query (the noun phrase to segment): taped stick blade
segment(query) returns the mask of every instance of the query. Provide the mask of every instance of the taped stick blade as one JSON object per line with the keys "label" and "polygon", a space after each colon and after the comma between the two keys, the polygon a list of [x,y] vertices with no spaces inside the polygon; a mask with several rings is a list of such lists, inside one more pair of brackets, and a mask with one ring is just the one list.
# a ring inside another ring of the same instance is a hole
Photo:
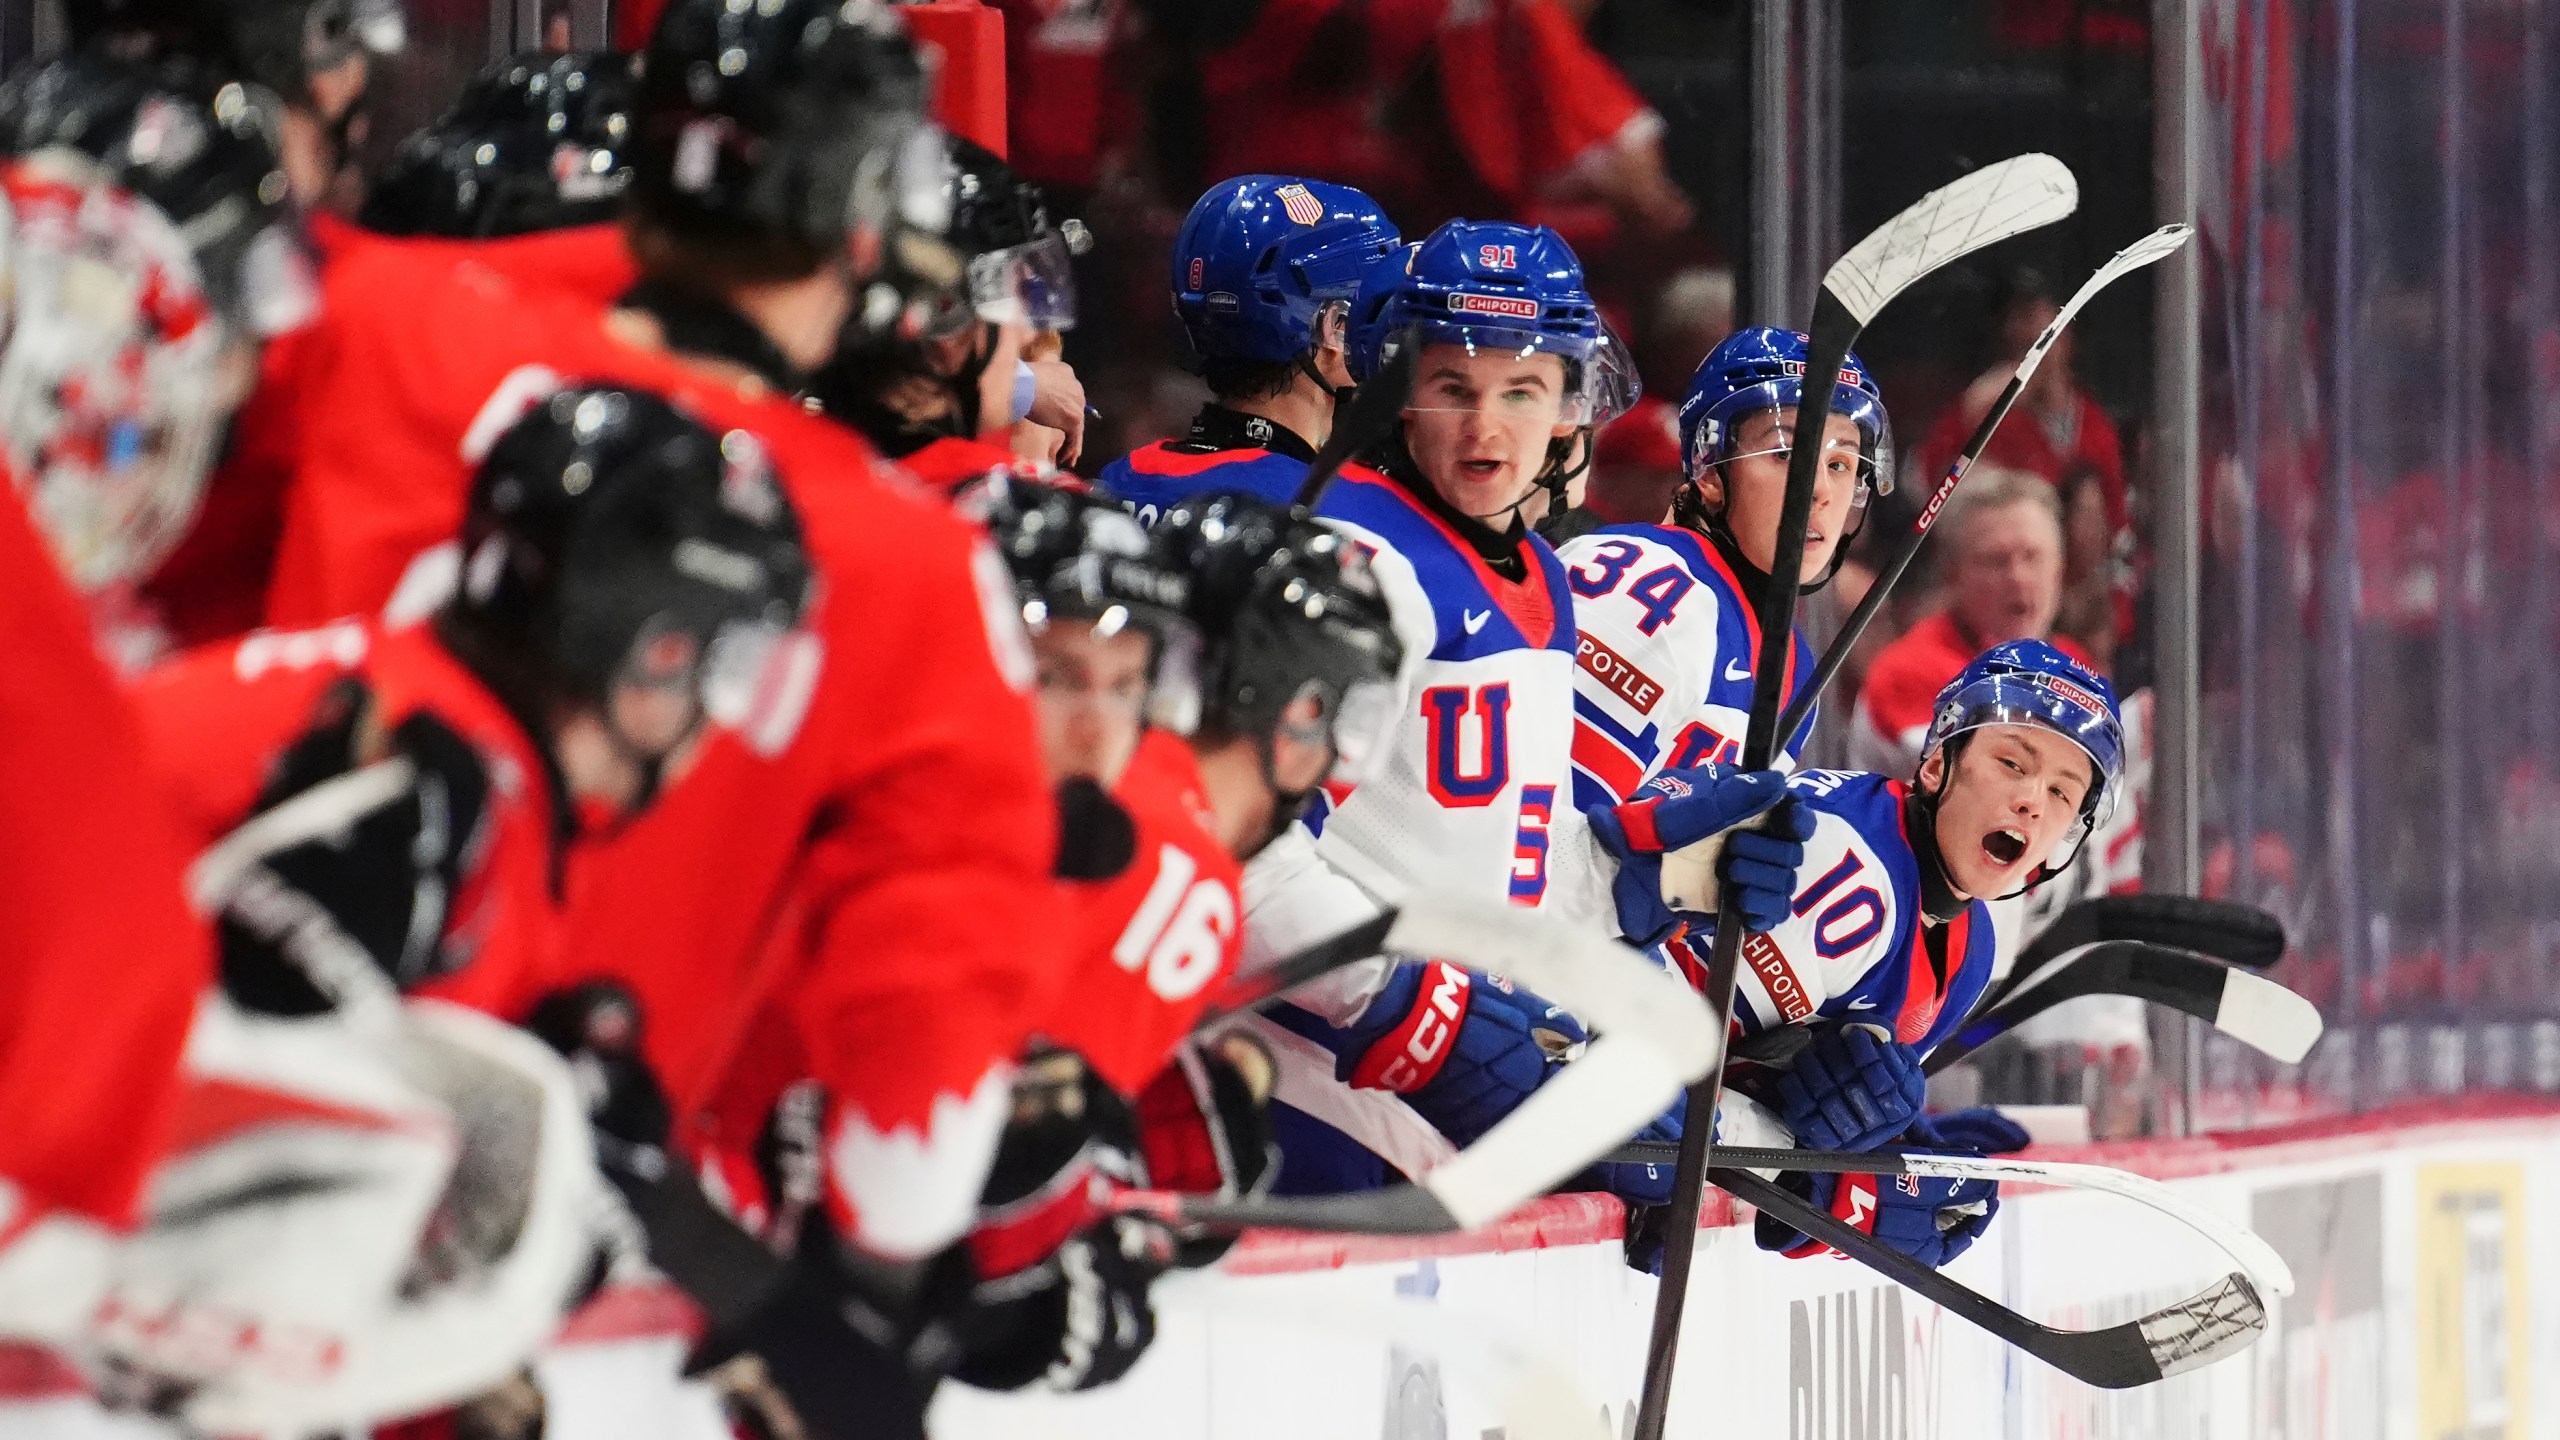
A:
{"label": "taped stick blade", "polygon": [[1985,246],[2068,217],[2077,209],[2077,182],[2068,167],[2050,155],[2031,153],[1987,166],[1930,193],[1848,251],[1824,275],[1823,286],[1862,328],[1905,288],[1946,263]]}
{"label": "taped stick blade", "polygon": [[2137,1323],[2161,1378],[2208,1365],[2248,1347],[2269,1325],[2265,1305],[2246,1276],[2234,1273],[2198,1295],[2165,1308]]}

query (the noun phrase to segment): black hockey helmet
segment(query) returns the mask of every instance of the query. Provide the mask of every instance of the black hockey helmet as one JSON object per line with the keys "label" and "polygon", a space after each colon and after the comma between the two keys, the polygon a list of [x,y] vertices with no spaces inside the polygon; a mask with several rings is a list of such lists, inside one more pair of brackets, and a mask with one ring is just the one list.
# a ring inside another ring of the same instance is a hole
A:
{"label": "black hockey helmet", "polygon": [[280,157],[277,101],[270,92],[223,77],[204,63],[180,55],[130,62],[101,56],[75,55],[42,62],[0,86],[0,153],[65,182],[83,185],[104,182],[151,204],[175,226],[200,271],[204,292],[221,314],[244,333],[273,334],[305,323],[317,310],[317,290]]}
{"label": "black hockey helmet", "polygon": [[547,396],[496,440],[478,466],[461,535],[461,583],[441,622],[461,655],[512,705],[538,719],[559,703],[596,705],[607,714],[615,685],[690,691],[700,717],[737,729],[752,746],[769,753],[788,743],[815,677],[810,643],[799,628],[814,586],[798,517],[767,462],[763,443],[745,431],[716,432],[645,391],[579,384]]}
{"label": "black hockey helmet", "polygon": [[719,243],[770,239],[826,256],[859,232],[880,235],[911,213],[937,233],[948,223],[941,198],[937,135],[925,123],[926,77],[917,52],[891,7],[869,0],[669,0],[647,48],[635,122],[633,198],[638,214],[678,237]]}
{"label": "black hockey helmet", "polygon": [[197,56],[297,103],[309,100],[309,79],[359,56],[396,54],[406,42],[405,15],[398,0],[67,0],[66,19],[74,47],[99,47],[120,55],[177,53]]}
{"label": "black hockey helmet", "polygon": [[[956,135],[949,140],[950,245],[967,259],[968,299],[978,318],[995,324],[1018,319],[1036,330],[1063,331],[1075,324],[1075,288],[1070,261],[1090,248],[1091,237],[1079,220],[1053,220],[1045,192],[984,147]],[[932,328],[947,333],[968,317],[964,310]]]}
{"label": "black hockey helmet", "polygon": [[1322,732],[1295,737],[1330,745],[1336,757],[1333,779],[1355,784],[1381,755],[1396,717],[1396,689],[1404,653],[1389,606],[1365,552],[1331,528],[1248,494],[1221,491],[1185,501],[1160,517],[1151,541],[1161,563],[1190,577],[1189,619],[1200,635],[1201,707],[1194,733],[1214,738],[1249,737],[1259,746],[1269,775],[1271,736],[1287,723],[1290,707],[1306,697],[1319,701]]}
{"label": "black hockey helmet", "polygon": [[399,143],[370,188],[359,220],[381,234],[493,239],[607,221],[619,213],[621,196],[630,179],[631,112],[638,84],[638,58],[613,53],[526,54],[493,65],[474,78],[444,115]]}
{"label": "black hockey helmet", "polygon": [[1198,710],[1197,639],[1187,618],[1191,582],[1182,570],[1167,566],[1151,544],[1147,531],[1122,506],[1086,492],[998,471],[959,497],[964,512],[980,516],[1011,576],[1026,628],[1035,634],[1062,623],[1086,624],[1103,637],[1134,629],[1152,637],[1156,662],[1151,684],[1151,720],[1186,731]]}

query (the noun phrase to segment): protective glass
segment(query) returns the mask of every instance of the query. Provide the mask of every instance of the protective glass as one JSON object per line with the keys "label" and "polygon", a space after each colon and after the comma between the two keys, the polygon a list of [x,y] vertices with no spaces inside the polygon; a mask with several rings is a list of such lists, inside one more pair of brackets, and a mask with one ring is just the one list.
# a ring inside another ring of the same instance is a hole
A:
{"label": "protective glass", "polygon": [[144,578],[183,536],[195,513],[226,415],[241,386],[224,384],[230,332],[209,301],[195,258],[182,236],[158,208],[71,166],[30,161],[0,171],[6,253],[5,354],[0,354],[0,439],[34,517],[75,586],[91,591]]}

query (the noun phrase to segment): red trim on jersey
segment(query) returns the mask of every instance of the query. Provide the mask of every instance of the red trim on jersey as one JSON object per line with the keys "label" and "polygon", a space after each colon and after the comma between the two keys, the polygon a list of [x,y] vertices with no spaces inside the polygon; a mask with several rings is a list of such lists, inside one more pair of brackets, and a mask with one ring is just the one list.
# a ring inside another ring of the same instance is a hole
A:
{"label": "red trim on jersey", "polygon": [[1422,519],[1437,529],[1474,571],[1490,598],[1508,617],[1532,648],[1545,649],[1553,638],[1556,620],[1555,598],[1545,585],[1545,575],[1526,532],[1517,545],[1524,561],[1524,578],[1514,582],[1492,569],[1483,557],[1440,516],[1393,481],[1382,481]]}
{"label": "red trim on jersey", "polygon": [[[1739,609],[1745,626],[1751,653],[1747,662],[1756,675],[1759,666],[1764,632],[1756,608],[1749,593],[1719,548],[1712,542],[1700,543],[1698,548],[1708,563],[1724,581],[1728,593],[1740,600]],[[1791,699],[1795,690],[1797,656],[1795,644],[1786,646],[1781,700]],[[1779,744],[1783,747],[1788,737],[1779,737]]]}
{"label": "red trim on jersey", "polygon": [[1253,449],[1222,450],[1196,454],[1171,450],[1168,442],[1159,441],[1131,452],[1124,461],[1136,473],[1155,476],[1192,477],[1221,466],[1264,457],[1275,452]]}
{"label": "red trim on jersey", "polygon": [[1605,732],[1586,722],[1577,721],[1571,752],[1572,762],[1602,784],[1613,796],[1625,797],[1644,781],[1644,766]]}

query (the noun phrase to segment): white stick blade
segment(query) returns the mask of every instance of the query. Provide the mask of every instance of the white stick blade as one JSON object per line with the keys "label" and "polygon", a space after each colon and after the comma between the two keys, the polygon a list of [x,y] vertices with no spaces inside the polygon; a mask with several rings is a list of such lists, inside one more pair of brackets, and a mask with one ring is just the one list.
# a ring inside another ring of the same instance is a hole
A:
{"label": "white stick blade", "polygon": [[2097,294],[2128,273],[2155,263],[2183,248],[2193,234],[2193,226],[2181,222],[2165,225],[2121,250],[2087,280],[2062,308],[2047,333],[2057,333]]}
{"label": "white stick blade", "polygon": [[2287,1065],[2299,1063],[2324,1031],[2324,1023],[2316,1007],[2298,994],[2262,976],[2235,969],[2227,973],[2214,1024],[2215,1028]]}
{"label": "white stick blade", "polygon": [[1903,1159],[1907,1173],[1944,1178],[1974,1178],[2009,1181],[2109,1193],[2147,1206],[2184,1224],[2237,1262],[2260,1291],[2280,1297],[2294,1294],[2295,1278],[2282,1256],[2254,1232],[2153,1178],[2101,1165],[1966,1154],[1911,1153]]}
{"label": "white stick blade", "polygon": [[1984,167],[1927,195],[1852,247],[1824,276],[1823,286],[1863,327],[1896,295],[1918,279],[1950,261],[1995,242],[2061,220],[2076,211],[2078,193],[2075,177],[2059,159],[2037,152]]}

